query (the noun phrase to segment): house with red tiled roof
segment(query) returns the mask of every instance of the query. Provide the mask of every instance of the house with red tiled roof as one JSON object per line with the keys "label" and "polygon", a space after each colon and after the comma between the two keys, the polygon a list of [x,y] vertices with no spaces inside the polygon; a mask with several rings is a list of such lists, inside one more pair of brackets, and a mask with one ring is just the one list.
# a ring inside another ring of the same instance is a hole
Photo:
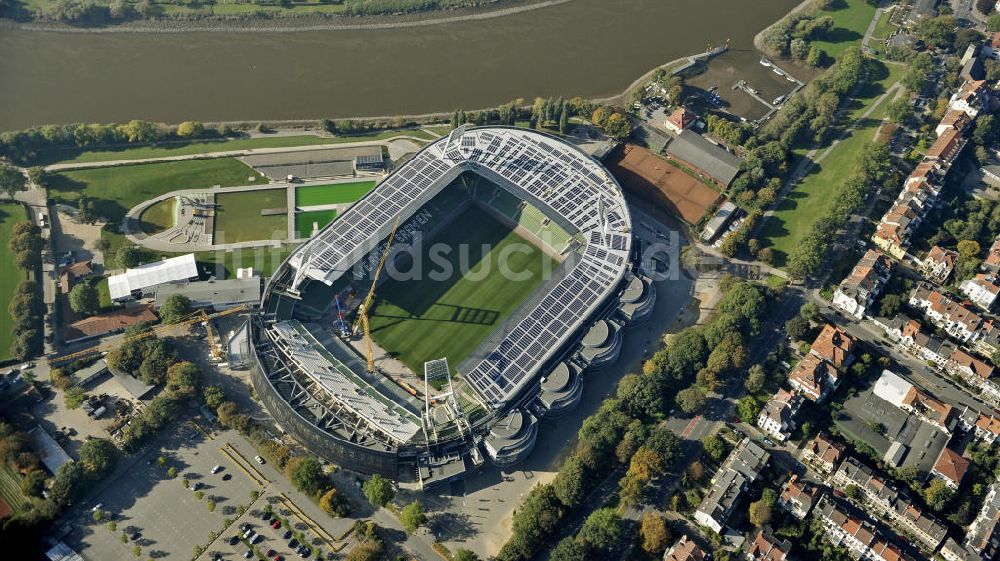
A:
{"label": "house with red tiled roof", "polygon": [[816,402],[821,402],[836,388],[839,382],[838,372],[833,365],[816,354],[809,353],[795,367],[789,375],[788,381],[792,388],[806,398]]}
{"label": "house with red tiled roof", "polygon": [[926,152],[925,157],[938,163],[943,166],[947,166],[951,164],[966,144],[966,140],[962,133],[952,128],[948,128],[942,133]]}
{"label": "house with red tiled roof", "polygon": [[909,305],[924,311],[928,319],[935,325],[943,329],[950,335],[963,342],[968,342],[975,339],[983,320],[979,315],[951,298],[947,295],[925,283],[920,282],[909,297]]}
{"label": "house with red tiled roof", "polygon": [[923,276],[939,284],[945,283],[954,269],[958,256],[956,251],[946,249],[936,245],[930,249],[925,257],[920,264],[920,271]]}
{"label": "house with red tiled roof", "polygon": [[787,440],[796,426],[794,418],[802,402],[801,396],[780,388],[763,407],[758,415],[757,426],[765,433],[781,443]]}
{"label": "house with red tiled roof", "polygon": [[682,535],[680,539],[664,552],[663,561],[704,561],[709,555],[686,535]]}
{"label": "house with red tiled roof", "polygon": [[94,273],[91,260],[73,262],[71,265],[65,267],[60,271],[59,280],[60,292],[63,294],[69,294],[73,286],[80,280],[92,276]]}
{"label": "house with red tiled roof", "polygon": [[826,324],[813,342],[809,352],[829,362],[838,368],[846,368],[854,361],[855,340],[844,330],[831,324]]}
{"label": "house with red tiled roof", "polygon": [[665,122],[665,125],[668,130],[677,134],[690,126],[696,121],[697,117],[694,113],[688,111],[685,107],[681,106],[674,110],[667,118]]}
{"label": "house with red tiled roof", "polygon": [[993,366],[973,356],[962,349],[955,349],[949,357],[944,367],[951,373],[959,376],[968,384],[976,388],[982,393],[991,398],[994,403],[1000,402],[1000,386],[993,378],[995,371]]}
{"label": "house with red tiled roof", "polygon": [[999,238],[993,242],[993,243],[989,249],[986,257],[981,265],[982,269],[987,272],[1000,273],[1000,238]]}
{"label": "house with red tiled roof", "polygon": [[746,556],[749,561],[786,561],[791,548],[791,544],[787,539],[780,541],[770,532],[761,528],[750,542],[746,550]]}
{"label": "house with red tiled roof", "polygon": [[891,275],[893,263],[878,250],[870,249],[858,262],[847,277],[842,281],[834,295],[833,306],[858,319],[863,319],[866,315],[868,307],[872,304]]}
{"label": "house with red tiled roof", "polygon": [[975,434],[977,438],[991,445],[1000,438],[1000,416],[992,415],[988,415],[980,413],[975,423]]}
{"label": "house with red tiled roof", "polygon": [[845,448],[842,444],[831,439],[830,436],[824,433],[820,433],[808,443],[803,451],[803,460],[812,465],[819,471],[826,474],[833,473],[839,465],[845,454]]}
{"label": "house with red tiled roof", "polygon": [[819,487],[807,481],[800,480],[797,475],[793,474],[783,486],[777,502],[780,507],[785,509],[798,519],[802,520],[807,516],[818,499],[821,492]]}
{"label": "house with red tiled roof", "polygon": [[947,485],[953,489],[957,489],[964,480],[969,469],[971,462],[966,458],[954,451],[945,445],[942,449],[937,461],[931,471],[931,475],[940,479]]}
{"label": "house with red tiled roof", "polygon": [[143,321],[154,322],[158,319],[151,306],[139,306],[117,310],[113,312],[88,317],[69,324],[65,329],[63,334],[64,340],[67,344],[91,339],[120,332]]}
{"label": "house with red tiled roof", "polygon": [[972,121],[972,119],[968,114],[960,110],[954,109],[948,111],[939,123],[935,130],[937,135],[939,136],[948,129],[955,129],[962,134]]}
{"label": "house with red tiled roof", "polygon": [[950,97],[948,108],[954,110],[960,110],[964,112],[974,119],[984,107],[988,106],[990,102],[990,97],[989,88],[985,80],[967,80],[957,92]]}

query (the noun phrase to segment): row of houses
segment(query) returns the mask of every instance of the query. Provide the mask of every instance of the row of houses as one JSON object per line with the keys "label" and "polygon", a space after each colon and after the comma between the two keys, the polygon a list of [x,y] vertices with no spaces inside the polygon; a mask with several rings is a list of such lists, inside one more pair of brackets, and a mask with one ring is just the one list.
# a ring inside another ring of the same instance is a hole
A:
{"label": "row of houses", "polygon": [[750,484],[757,480],[770,460],[770,454],[760,446],[745,437],[733,449],[711,481],[711,488],[696,510],[693,518],[699,523],[721,535],[730,518]]}
{"label": "row of houses", "polygon": [[1000,551],[1000,495],[1000,489],[995,481],[990,487],[982,506],[976,517],[967,529],[966,538],[961,544],[952,538],[947,540],[941,551],[942,557],[949,561],[984,561],[994,559]]}
{"label": "row of houses", "polygon": [[898,259],[903,259],[910,244],[911,237],[928,211],[937,203],[943,181],[954,161],[967,143],[966,134],[982,108],[989,105],[991,91],[984,80],[967,80],[949,101],[948,110],[935,129],[937,138],[927,151],[923,160],[906,180],[893,206],[884,214],[871,238],[874,244],[888,254]]}
{"label": "row of houses", "polygon": [[840,381],[840,372],[851,364],[854,359],[855,342],[844,330],[827,323],[813,342],[809,352],[790,373],[788,381],[793,391],[781,389],[765,404],[757,418],[757,426],[772,438],[784,443],[795,428],[795,416],[804,400],[820,402],[827,398],[838,386]]}
{"label": "row of houses", "polygon": [[815,510],[816,517],[822,524],[825,538],[835,546],[845,548],[852,558],[868,561],[915,561],[913,557],[880,529],[869,519],[861,513],[845,504],[829,496],[824,496]]}

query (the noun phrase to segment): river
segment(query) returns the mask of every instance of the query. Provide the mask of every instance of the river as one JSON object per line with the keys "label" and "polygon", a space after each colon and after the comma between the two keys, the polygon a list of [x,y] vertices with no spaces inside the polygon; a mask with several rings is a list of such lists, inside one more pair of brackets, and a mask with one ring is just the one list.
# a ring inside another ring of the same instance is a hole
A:
{"label": "river", "polygon": [[[730,39],[733,50],[753,50],[752,37],[787,12],[800,0],[578,0],[493,19],[391,29],[284,32],[78,33],[0,30],[0,131],[47,123],[120,121],[134,118],[170,122],[194,119],[213,121],[303,119],[426,113],[493,106],[518,97],[573,95],[596,97],[617,94],[641,74],[658,65]],[[767,70],[747,68],[747,72],[758,73]]]}

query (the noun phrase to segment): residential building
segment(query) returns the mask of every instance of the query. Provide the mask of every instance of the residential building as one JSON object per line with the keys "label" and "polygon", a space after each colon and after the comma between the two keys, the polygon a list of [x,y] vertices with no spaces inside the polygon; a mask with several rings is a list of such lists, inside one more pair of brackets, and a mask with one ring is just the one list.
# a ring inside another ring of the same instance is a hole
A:
{"label": "residential building", "polygon": [[994,482],[990,487],[980,510],[967,531],[965,544],[965,548],[976,553],[983,559],[995,559],[1000,551],[1000,488],[998,488],[998,482]]}
{"label": "residential building", "polygon": [[996,273],[1000,273],[1000,238],[999,238],[993,242],[989,249],[986,257],[981,265],[981,267],[984,271],[996,274]]}
{"label": "residential building", "polygon": [[885,252],[898,259],[902,259],[906,254],[906,249],[910,243],[910,236],[914,232],[921,222],[920,207],[917,203],[908,201],[904,202],[897,202],[882,218],[871,238],[874,244]]}
{"label": "residential building", "polygon": [[980,413],[975,423],[975,437],[989,444],[994,444],[1000,437],[1000,417],[992,415],[987,415]]}
{"label": "residential building", "polygon": [[835,485],[842,489],[852,486],[857,487],[861,494],[862,505],[870,512],[890,521],[915,536],[930,550],[935,550],[945,538],[948,528],[931,515],[923,512],[905,495],[896,490],[886,479],[852,457],[846,457],[832,479]]}
{"label": "residential building", "polygon": [[957,416],[952,406],[943,403],[921,391],[907,381],[888,370],[884,370],[873,389],[874,395],[894,405],[902,410],[915,415],[922,420],[944,432],[951,434],[957,424]]}
{"label": "residential building", "polygon": [[686,535],[682,535],[668,550],[664,552],[663,561],[703,561],[708,557],[708,553],[703,550],[692,540]]}
{"label": "residential building", "polygon": [[796,394],[780,388],[764,406],[758,416],[757,425],[763,432],[780,442],[786,441],[796,427],[794,419],[803,399]]}
{"label": "residential building", "polygon": [[843,445],[833,440],[826,433],[819,433],[813,440],[809,442],[803,451],[803,460],[813,466],[820,472],[826,474],[832,473],[836,470],[845,454],[845,449]]}
{"label": "residential building", "polygon": [[971,464],[969,460],[946,446],[942,449],[934,466],[931,471],[931,475],[943,481],[952,489],[957,489],[964,480]]}
{"label": "residential building", "polygon": [[156,322],[158,318],[149,306],[138,306],[140,307],[125,308],[112,312],[88,317],[72,323],[65,327],[63,334],[64,342],[68,344],[87,340],[123,331],[128,328],[141,322]]}
{"label": "residential building", "polygon": [[779,541],[771,532],[766,529],[760,529],[749,543],[746,549],[746,556],[749,561],[786,561],[791,548],[791,544],[787,539]]}
{"label": "residential building", "polygon": [[893,264],[878,250],[870,249],[859,261],[848,276],[841,283],[834,295],[833,305],[847,314],[851,315],[858,319],[864,319],[868,308],[875,300],[891,274]]}
{"label": "residential building", "polygon": [[964,112],[974,119],[983,108],[989,104],[989,88],[987,84],[984,80],[972,80],[964,82],[958,92],[951,96],[948,107],[952,110],[959,110]]}
{"label": "residential building", "polygon": [[1000,398],[1000,388],[993,379],[994,368],[982,360],[978,359],[961,349],[955,349],[949,358],[945,368],[950,372],[960,376],[968,383],[983,392],[991,395],[995,400]]}
{"label": "residential building", "polygon": [[983,320],[979,315],[928,284],[921,281],[913,291],[909,299],[909,304],[914,307],[923,311],[931,323],[944,330],[950,335],[962,342],[968,342],[975,339]]}
{"label": "residential building", "polygon": [[62,269],[59,276],[59,283],[61,294],[69,294],[73,287],[79,280],[92,276],[94,272],[91,259],[83,261],[77,261]]}
{"label": "residential building", "polygon": [[961,293],[968,297],[972,302],[987,311],[991,309],[996,301],[998,295],[1000,295],[1000,285],[994,275],[983,273],[979,273],[974,278],[965,280],[961,284],[959,289]]}
{"label": "residential building", "polygon": [[935,162],[943,166],[949,166],[957,157],[966,144],[966,140],[960,132],[953,128],[949,128],[944,131],[926,151],[925,158]]}
{"label": "residential building", "polygon": [[782,488],[781,493],[777,501],[778,505],[789,512],[798,519],[804,519],[810,512],[820,496],[820,489],[811,483],[799,479],[798,476],[793,474]]}
{"label": "residential building", "polygon": [[721,534],[744,492],[751,483],[756,480],[770,459],[770,454],[758,445],[745,437],[731,452],[712,480],[712,487],[695,512],[694,517],[697,522]]}
{"label": "residential building", "polygon": [[920,271],[923,276],[939,284],[944,284],[953,272],[958,255],[956,251],[945,249],[936,245],[930,249],[925,257],[920,264]]}
{"label": "residential building", "polygon": [[839,382],[838,373],[832,364],[815,354],[810,353],[805,356],[795,367],[789,375],[788,381],[791,386],[804,397],[813,401],[819,402],[823,400],[835,389]]}
{"label": "residential building", "polygon": [[855,341],[847,332],[840,328],[831,324],[826,324],[813,342],[810,351],[814,355],[827,361],[837,368],[846,368],[854,361],[854,355]]}
{"label": "residential building", "polygon": [[935,132],[939,136],[949,129],[956,130],[962,134],[972,121],[972,118],[964,111],[957,109],[953,109],[948,111],[936,127]]}
{"label": "residential building", "polygon": [[865,561],[914,561],[913,557],[904,551],[898,545],[889,542],[888,537],[869,520],[860,513],[828,496],[824,496],[817,507],[816,515],[823,525],[825,538],[835,546],[844,547],[852,558]]}
{"label": "residential building", "polygon": [[695,114],[687,110],[685,107],[681,106],[674,110],[666,119],[665,124],[667,130],[676,134],[680,134],[685,129],[694,123],[697,118]]}

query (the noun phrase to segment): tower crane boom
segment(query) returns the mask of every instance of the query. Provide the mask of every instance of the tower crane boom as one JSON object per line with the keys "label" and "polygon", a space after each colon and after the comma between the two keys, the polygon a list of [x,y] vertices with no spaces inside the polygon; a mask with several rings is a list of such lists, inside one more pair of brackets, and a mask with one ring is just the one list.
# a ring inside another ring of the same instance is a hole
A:
{"label": "tower crane boom", "polygon": [[365,299],[358,309],[358,321],[354,329],[354,334],[357,334],[359,327],[363,329],[365,339],[366,363],[368,372],[373,373],[375,369],[373,342],[371,337],[368,313],[373,300],[377,284],[389,253],[397,230],[399,225],[399,216],[397,216],[382,253],[379,263],[373,276],[373,280],[369,291]]}

